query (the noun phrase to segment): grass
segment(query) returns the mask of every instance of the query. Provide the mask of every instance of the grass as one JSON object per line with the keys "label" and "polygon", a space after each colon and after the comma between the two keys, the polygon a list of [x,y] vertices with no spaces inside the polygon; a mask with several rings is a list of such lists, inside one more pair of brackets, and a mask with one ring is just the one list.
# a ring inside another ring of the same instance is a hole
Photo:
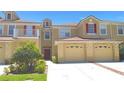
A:
{"label": "grass", "polygon": [[0,77],[0,81],[23,81],[27,80],[40,81],[46,81],[47,79],[47,74],[16,74],[12,75],[1,75]]}

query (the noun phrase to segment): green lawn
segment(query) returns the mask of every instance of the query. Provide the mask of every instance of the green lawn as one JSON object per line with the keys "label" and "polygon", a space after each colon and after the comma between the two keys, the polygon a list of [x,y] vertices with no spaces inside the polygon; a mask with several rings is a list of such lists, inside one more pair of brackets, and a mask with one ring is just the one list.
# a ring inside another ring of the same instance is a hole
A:
{"label": "green lawn", "polygon": [[0,77],[0,81],[23,81],[27,80],[40,81],[46,81],[47,79],[47,74],[16,74],[12,75],[1,75]]}

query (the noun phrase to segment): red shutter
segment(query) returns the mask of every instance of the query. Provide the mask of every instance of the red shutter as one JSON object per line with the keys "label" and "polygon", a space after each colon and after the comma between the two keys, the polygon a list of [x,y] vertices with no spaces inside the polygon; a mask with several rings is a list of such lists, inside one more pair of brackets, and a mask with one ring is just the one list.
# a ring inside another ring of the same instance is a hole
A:
{"label": "red shutter", "polygon": [[34,36],[35,34],[35,26],[32,26],[32,30],[33,28],[32,33]]}
{"label": "red shutter", "polygon": [[88,23],[86,23],[86,31],[88,34]]}
{"label": "red shutter", "polygon": [[94,24],[94,33],[96,33],[96,24]]}
{"label": "red shutter", "polygon": [[27,28],[25,24],[24,26],[24,35],[26,35],[26,28]]}

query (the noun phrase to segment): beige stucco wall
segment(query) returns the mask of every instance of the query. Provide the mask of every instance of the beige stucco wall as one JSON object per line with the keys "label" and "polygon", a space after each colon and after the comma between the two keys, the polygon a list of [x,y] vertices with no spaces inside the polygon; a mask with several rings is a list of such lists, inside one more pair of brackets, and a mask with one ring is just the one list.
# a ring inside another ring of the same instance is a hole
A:
{"label": "beige stucco wall", "polygon": [[39,39],[35,39],[31,38],[33,39],[29,38],[19,38],[17,39],[16,39],[10,42],[0,42],[0,64],[3,63],[5,63],[5,60],[9,60],[14,52],[15,52],[16,48],[21,47],[23,45],[24,45],[25,42],[31,42],[29,41],[34,42],[38,49],[40,49],[39,44]]}

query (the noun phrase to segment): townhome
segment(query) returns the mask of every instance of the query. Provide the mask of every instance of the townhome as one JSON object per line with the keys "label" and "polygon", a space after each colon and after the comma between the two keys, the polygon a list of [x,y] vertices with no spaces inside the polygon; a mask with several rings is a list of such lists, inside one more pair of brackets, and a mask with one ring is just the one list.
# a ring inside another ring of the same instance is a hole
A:
{"label": "townhome", "polygon": [[41,53],[45,60],[51,60],[53,56],[57,58],[58,62],[64,62],[62,63],[69,62],[107,62],[120,61],[119,54],[119,45],[124,42],[124,22],[117,22],[99,19],[94,16],[89,16],[85,18],[81,18],[83,19],[78,23],[74,24],[72,23],[70,24],[54,25],[51,19],[45,19],[41,22],[34,22],[21,20],[16,13],[17,12],[11,11],[7,11],[3,12],[6,18],[0,18],[0,64],[4,64],[10,59],[16,48],[21,46],[24,42],[33,41],[39,49]]}
{"label": "townhome", "polygon": [[119,56],[119,44],[123,43],[124,39],[124,22],[118,22],[103,20],[97,18],[93,16],[88,16],[80,21],[79,23],[75,24],[69,24],[57,25],[53,25],[51,20],[47,19],[46,18],[43,22],[43,28],[42,28],[40,40],[41,40],[41,50],[43,55],[46,60],[48,60],[52,58],[52,56],[55,56],[58,60],[58,62],[98,62],[96,61],[102,62],[120,61]]}
{"label": "townhome", "polygon": [[4,18],[1,18],[0,21],[0,64],[5,64],[11,57],[14,52],[14,50],[18,47],[19,47],[27,41],[27,42],[30,41],[34,42],[39,49],[39,32],[41,28],[41,23],[35,22],[25,21],[20,19],[16,13],[17,12],[11,11],[7,11],[3,12],[4,14]]}

